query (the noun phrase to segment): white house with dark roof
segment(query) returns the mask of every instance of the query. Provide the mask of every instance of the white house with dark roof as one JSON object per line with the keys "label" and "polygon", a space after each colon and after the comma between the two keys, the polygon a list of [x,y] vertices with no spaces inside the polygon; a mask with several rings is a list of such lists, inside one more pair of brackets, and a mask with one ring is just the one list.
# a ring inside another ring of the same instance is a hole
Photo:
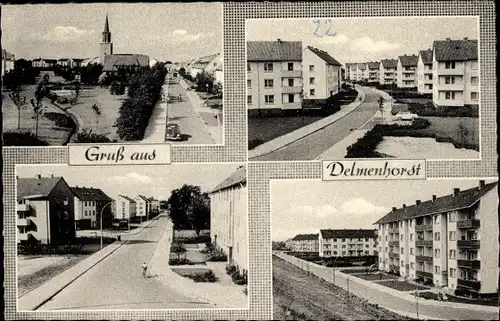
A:
{"label": "white house with dark roof", "polygon": [[132,218],[136,217],[136,203],[134,199],[127,197],[129,196],[122,195],[118,195],[118,196],[115,202],[115,209],[114,211],[115,215],[115,219],[120,220],[128,220]]}
{"label": "white house with dark roof", "polygon": [[302,108],[302,101],[301,92],[303,75],[302,66],[302,56],[303,54],[301,41],[284,41],[280,39],[276,41],[247,41],[247,104],[249,112],[260,114],[264,111],[269,112],[275,111],[298,110]]}
{"label": "white house with dark roof", "polygon": [[106,217],[112,218],[113,214],[112,213],[114,206],[114,201],[100,189],[94,188],[80,187],[76,186],[71,188],[74,194],[74,202],[75,224],[77,229],[99,228],[101,211],[103,212],[103,219]]}
{"label": "white house with dark roof", "polygon": [[454,290],[462,290],[482,294],[498,293],[499,262],[498,197],[498,181],[486,184],[484,180],[480,180],[478,186],[465,190],[454,188],[453,193],[439,197],[435,195],[428,201],[415,200],[413,205],[404,205],[400,208],[395,207],[375,223],[378,229],[379,245],[379,270],[391,271],[414,280],[431,281],[434,285]]}
{"label": "white house with dark roof", "polygon": [[446,40],[434,41],[433,46],[433,101],[436,106],[459,106],[472,105],[477,106],[479,103],[479,81],[478,48],[478,41],[465,38],[461,40],[452,40],[448,38]]}
{"label": "white house with dark roof", "polygon": [[319,253],[319,234],[299,234],[292,238],[286,243],[288,248],[293,251],[298,252],[310,252]]}
{"label": "white house with dark roof", "polygon": [[6,51],[5,49],[2,49],[2,59],[1,72],[1,76],[2,76],[9,71],[14,69],[15,59],[15,55]]}
{"label": "white house with dark roof", "polygon": [[370,256],[377,255],[377,239],[376,230],[372,229],[321,229],[319,235],[319,257],[337,257],[360,256]]}
{"label": "white house with dark roof", "polygon": [[379,75],[379,83],[382,84],[388,85],[397,83],[397,70],[398,60],[396,59],[382,59],[380,64]]}
{"label": "white house with dark roof", "polygon": [[151,208],[149,199],[143,195],[139,195],[134,198],[134,200],[136,204],[136,216],[147,219],[150,213],[150,208]]}
{"label": "white house with dark roof", "polygon": [[418,55],[404,55],[398,57],[397,68],[397,86],[400,88],[417,88],[417,79],[416,72],[417,74]]}
{"label": "white house with dark roof", "polygon": [[210,223],[210,235],[212,244],[220,251],[224,253],[228,256],[228,264],[236,266],[242,275],[246,277],[248,269],[248,246],[247,203],[246,166],[240,166],[236,171],[218,185],[209,193],[211,218]]}
{"label": "white house with dark roof", "polygon": [[432,57],[434,52],[430,49],[426,50],[419,51],[417,69],[417,89],[419,93],[426,94],[432,94],[433,90],[433,59]]}
{"label": "white house with dark roof", "polygon": [[150,205],[150,212],[153,214],[155,214],[159,212],[160,208],[160,201],[154,198],[155,197],[151,197],[149,198],[148,198]]}
{"label": "white house with dark roof", "polygon": [[289,78],[285,83],[284,81],[282,91],[289,93],[299,93],[303,92],[304,99],[313,100],[324,100],[338,93],[341,87],[341,64],[327,52],[311,46],[307,46],[303,51],[302,58],[303,82],[303,86],[296,84],[293,78]]}
{"label": "white house with dark roof", "polygon": [[380,62],[376,61],[374,62],[369,62],[367,63],[368,73],[368,82],[371,83],[377,83],[379,82]]}
{"label": "white house with dark roof", "polygon": [[202,57],[193,61],[190,67],[190,73],[193,78],[204,71],[211,75],[215,76],[215,72],[218,67],[222,65],[223,59],[220,53]]}

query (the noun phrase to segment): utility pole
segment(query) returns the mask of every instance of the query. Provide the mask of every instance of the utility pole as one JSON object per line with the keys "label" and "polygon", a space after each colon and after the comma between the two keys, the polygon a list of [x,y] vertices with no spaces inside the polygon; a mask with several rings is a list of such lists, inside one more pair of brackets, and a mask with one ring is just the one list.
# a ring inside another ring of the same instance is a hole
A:
{"label": "utility pole", "polygon": [[349,289],[349,275],[347,275],[347,305],[349,305],[350,294]]}

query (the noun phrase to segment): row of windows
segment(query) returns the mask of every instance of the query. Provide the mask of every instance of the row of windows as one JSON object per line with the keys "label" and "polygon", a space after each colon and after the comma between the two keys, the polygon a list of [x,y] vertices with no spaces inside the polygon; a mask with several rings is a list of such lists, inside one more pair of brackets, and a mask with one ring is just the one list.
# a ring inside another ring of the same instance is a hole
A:
{"label": "row of windows", "polygon": [[[456,231],[449,231],[448,240],[451,241],[455,241],[456,239]],[[436,232],[432,235],[434,236],[433,239],[435,241],[440,241],[440,232]],[[409,239],[410,241],[414,241],[415,237],[415,234],[411,233],[410,235],[409,233]],[[420,237],[417,233],[417,239],[420,240],[424,240],[424,239],[421,235]],[[404,234],[401,234],[400,236],[400,240],[404,240]],[[476,232],[472,234],[472,237],[477,237],[477,232]],[[385,238],[387,242],[388,239],[388,236],[386,234]]]}
{"label": "row of windows", "polygon": [[[274,71],[274,64],[272,63],[264,63],[264,71],[270,72]],[[294,63],[290,62],[287,65],[288,72],[289,71],[293,71],[294,69]],[[251,71],[251,64],[247,64],[247,71]]]}
{"label": "row of windows", "polygon": [[[455,61],[448,61],[450,62],[445,62],[445,69],[456,69],[456,65]],[[472,71],[473,70],[477,70],[478,68],[478,62],[476,61],[472,61],[470,62],[471,66]]]}
{"label": "row of windows", "polygon": [[97,202],[95,201],[83,201],[83,205],[86,206],[95,206]]}
{"label": "row of windows", "polygon": [[[330,248],[331,245],[329,244],[324,244],[324,246],[323,247],[327,249]],[[362,248],[362,244],[357,244],[357,248]],[[335,249],[339,248],[338,247],[338,245],[334,244],[333,247]],[[370,246],[371,245],[367,244],[366,243],[365,248],[369,248]],[[344,244],[343,243],[342,248],[346,248],[346,245]],[[350,245],[349,248],[353,248],[354,246],[355,245]]]}
{"label": "row of windows", "polygon": [[[323,252],[325,256],[329,256],[332,255],[332,252],[330,251],[325,251]],[[336,251],[333,251],[333,257],[334,256],[340,255],[339,254],[340,252]],[[347,251],[343,251],[341,252],[344,257],[346,254],[347,256]],[[368,255],[370,252],[367,250],[363,252],[365,253],[364,254]],[[352,252],[354,252],[354,251],[350,251],[352,255]],[[358,252],[362,252],[364,251],[356,251]]]}
{"label": "row of windows", "polygon": [[96,211],[94,210],[90,211],[89,209],[89,211],[85,210],[84,212],[84,216],[94,216],[96,215]]}
{"label": "row of windows", "polygon": [[[446,91],[445,94],[445,99],[448,100],[455,100],[457,97],[456,92],[450,91]],[[479,93],[477,92],[471,92],[470,95],[470,99],[473,100],[478,100],[479,96]]]}

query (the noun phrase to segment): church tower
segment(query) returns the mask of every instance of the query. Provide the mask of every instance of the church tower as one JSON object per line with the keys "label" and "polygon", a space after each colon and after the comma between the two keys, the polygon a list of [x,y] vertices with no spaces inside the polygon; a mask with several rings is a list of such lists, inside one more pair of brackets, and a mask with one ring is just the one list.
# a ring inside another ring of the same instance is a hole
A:
{"label": "church tower", "polygon": [[109,31],[109,27],[108,16],[106,13],[106,17],[104,30],[102,33],[102,41],[100,45],[100,62],[103,66],[104,64],[104,59],[105,55],[112,55],[113,53],[113,44],[111,41],[111,32]]}

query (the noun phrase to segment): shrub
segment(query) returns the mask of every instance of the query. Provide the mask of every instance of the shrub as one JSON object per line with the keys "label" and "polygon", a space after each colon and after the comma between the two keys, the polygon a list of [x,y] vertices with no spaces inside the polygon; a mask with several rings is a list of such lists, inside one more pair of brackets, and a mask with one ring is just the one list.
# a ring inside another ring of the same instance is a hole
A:
{"label": "shrub", "polygon": [[116,81],[114,81],[111,83],[110,92],[112,95],[123,95],[125,92],[125,84],[121,83],[123,82]]}
{"label": "shrub", "polygon": [[110,143],[111,141],[106,135],[102,134],[93,133],[91,129],[89,130],[83,129],[83,130],[77,133],[74,139],[75,144],[76,143]]}
{"label": "shrub", "polygon": [[46,142],[37,138],[35,134],[29,131],[25,132],[8,131],[3,133],[3,145],[6,146],[47,146],[50,145]]}
{"label": "shrub", "polygon": [[225,270],[226,268],[226,272],[228,275],[232,275],[236,270],[236,266],[232,265],[226,265]]}
{"label": "shrub", "polygon": [[56,126],[66,128],[72,128],[76,127],[74,122],[70,117],[65,114],[53,112],[48,112],[43,114],[43,117],[53,121],[56,125]]}
{"label": "shrub", "polygon": [[199,235],[201,236],[185,237],[178,237],[177,240],[185,244],[196,244],[205,243],[205,244],[210,242],[210,235]]}
{"label": "shrub", "polygon": [[208,261],[215,262],[226,262],[227,260],[227,255],[223,253],[211,253],[209,256]]}
{"label": "shrub", "polygon": [[169,265],[191,265],[195,264],[190,260],[185,258],[172,258],[170,259],[169,260]]}
{"label": "shrub", "polygon": [[69,99],[66,97],[58,97],[56,100],[57,103],[62,104],[67,104],[69,103]]}
{"label": "shrub", "polygon": [[421,116],[434,117],[472,117],[476,118],[479,117],[479,108],[471,106],[462,106],[458,107],[450,106],[435,107],[432,103],[425,104],[419,103],[408,103],[408,110],[413,113],[417,114]]}
{"label": "shrub", "polygon": [[264,143],[264,140],[260,139],[253,139],[249,140],[248,144],[248,148],[249,150],[253,149],[258,146]]}
{"label": "shrub", "polygon": [[218,279],[213,272],[214,271],[209,270],[209,271],[197,273],[189,275],[187,275],[185,276],[191,279],[195,282],[206,282],[213,283],[218,281]]}

